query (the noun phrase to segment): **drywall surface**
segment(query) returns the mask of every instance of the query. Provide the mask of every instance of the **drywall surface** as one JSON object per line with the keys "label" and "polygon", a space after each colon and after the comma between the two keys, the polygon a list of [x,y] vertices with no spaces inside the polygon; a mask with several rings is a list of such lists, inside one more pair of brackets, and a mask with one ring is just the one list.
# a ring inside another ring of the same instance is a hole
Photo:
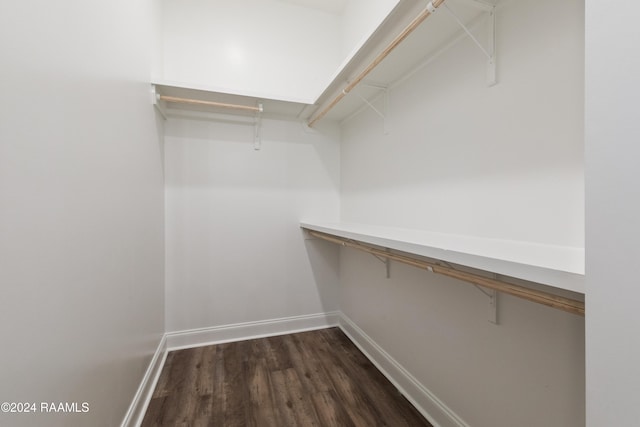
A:
{"label": "drywall surface", "polygon": [[[582,1],[545,2],[515,1],[505,3],[497,12],[498,85],[489,89],[485,83],[486,60],[472,42],[466,38],[389,92],[388,134],[384,135],[382,119],[366,110],[343,125],[341,221],[572,247],[584,247],[583,88],[584,15]],[[488,298],[472,286],[392,264],[390,281],[385,279],[384,265],[374,259],[343,248],[340,260],[341,310],[465,422],[474,427],[531,427],[535,426],[576,427],[584,426],[584,319],[510,297],[500,297],[499,326],[488,324]],[[487,40],[479,27],[479,40]]]}
{"label": "drywall surface", "polygon": [[[0,50],[2,57],[0,124],[0,334],[2,341],[0,372],[0,402],[35,403],[35,413],[0,413],[0,426],[115,426],[121,423],[163,333],[163,184],[161,150],[149,96],[149,77],[151,30],[148,19],[152,8],[152,1],[133,2],[120,0],[107,2],[63,0],[55,3],[42,1],[4,3],[0,15]],[[71,404],[57,413],[44,413],[40,403]]]}
{"label": "drywall surface", "polygon": [[337,306],[337,253],[329,243],[305,240],[299,224],[301,218],[319,215],[337,219],[339,211],[339,143],[335,124],[320,133],[306,133],[301,123],[275,120],[263,120],[261,150],[254,151],[252,124],[239,124],[236,118],[226,122],[184,119],[170,119],[166,128],[166,319],[168,332],[290,317],[333,311]]}
{"label": "drywall surface", "polygon": [[163,79],[164,58],[164,34],[163,9],[161,1],[155,1],[153,4],[152,13],[148,18],[151,22],[152,31],[151,50],[151,81],[153,82],[158,81]]}
{"label": "drywall surface", "polygon": [[636,22],[640,12],[640,5],[636,2],[624,2],[604,15],[595,1],[587,0],[586,5],[586,214],[586,267],[587,309],[586,330],[587,426],[634,426],[640,419],[640,409],[638,405],[640,369],[640,345],[636,332],[640,327],[640,316],[636,305],[639,295],[637,265],[640,254],[638,243],[640,239],[640,191],[638,185],[638,168],[640,132],[637,101],[640,96],[640,59],[637,54],[629,54],[639,50],[640,30]]}
{"label": "drywall surface", "polygon": [[328,79],[343,60],[341,42],[342,36],[340,15],[273,0],[212,1],[206,0],[163,0],[163,70],[159,74],[166,80],[214,87],[220,91],[260,97],[310,103],[323,91]]}

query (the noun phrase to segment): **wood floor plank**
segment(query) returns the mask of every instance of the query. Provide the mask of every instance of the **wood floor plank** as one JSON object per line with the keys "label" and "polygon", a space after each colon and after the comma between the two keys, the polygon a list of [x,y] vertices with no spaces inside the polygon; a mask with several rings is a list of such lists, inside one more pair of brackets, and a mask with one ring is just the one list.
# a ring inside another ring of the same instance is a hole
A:
{"label": "wood floor plank", "polygon": [[200,347],[201,351],[199,357],[196,367],[198,370],[196,377],[196,389],[199,396],[210,395],[213,393],[216,361],[216,357],[218,349],[215,345],[210,347]]}
{"label": "wood floor plank", "polygon": [[161,426],[166,425],[164,418],[165,412],[164,410],[168,396],[162,396],[158,397],[152,397],[147,408],[144,419],[142,425],[147,426]]}
{"label": "wood floor plank", "polygon": [[164,363],[164,366],[155,388],[152,398],[159,398],[167,396],[172,392],[169,388],[171,369],[176,352],[173,352],[169,352]]}
{"label": "wood floor plank", "polygon": [[297,425],[313,427],[320,426],[320,424],[311,399],[310,400],[310,395],[303,385],[300,377],[295,369],[289,369],[284,371],[286,384],[290,399],[293,405],[293,409],[297,420]]}
{"label": "wood floor plank", "polygon": [[349,415],[345,410],[342,404],[333,390],[317,393],[311,396],[321,425],[328,427],[354,427],[356,426]]}
{"label": "wood floor plank", "polygon": [[287,351],[286,336],[277,336],[273,337],[269,337],[264,339],[258,340],[263,350],[265,359],[266,359],[268,370],[275,371],[284,370],[293,367],[289,352]]}
{"label": "wood floor plank", "polygon": [[295,334],[287,337],[285,342],[287,350],[290,355],[292,364],[300,379],[305,391],[309,394],[313,394],[318,392],[327,391],[331,388],[331,381],[322,364],[316,356],[313,342],[304,334]]}
{"label": "wood floor plank", "polygon": [[213,394],[207,394],[205,395],[201,395],[197,400],[193,418],[193,422],[187,421],[195,427],[207,427],[212,419],[212,410]]}
{"label": "wood floor plank", "polygon": [[278,414],[276,413],[269,373],[266,366],[267,366],[266,360],[260,356],[259,349],[255,342],[252,345],[251,356],[246,364],[250,403],[251,407],[247,412],[250,419],[250,424],[262,427],[275,427],[281,424]]}
{"label": "wood floor plank", "polygon": [[246,342],[238,342],[240,343],[225,344],[224,351],[225,355],[224,360],[224,369],[225,375],[223,387],[224,409],[224,421],[223,425],[230,427],[244,427],[248,425],[246,420],[245,407],[247,403],[247,399],[248,391],[245,390],[246,381],[245,372],[243,365],[246,346]]}
{"label": "wood floor plank", "polygon": [[224,415],[226,411],[225,382],[225,351],[224,353],[225,344],[216,346],[216,351],[213,378],[213,389],[211,407],[211,426],[220,426],[224,425]]}
{"label": "wood floor plank", "polygon": [[282,423],[283,421],[283,426],[297,426],[297,421],[293,406],[293,402],[288,391],[285,372],[286,371],[275,371],[271,372],[272,383],[275,400]]}
{"label": "wood floor plank", "polygon": [[353,345],[343,333],[333,330],[326,330],[322,337],[330,336],[330,342],[339,343],[343,357],[336,358],[335,363],[342,366],[357,383],[361,385],[361,389],[368,397],[365,401],[376,402],[376,410],[380,415],[378,421],[384,425],[411,426],[415,425],[422,417],[414,407],[408,403],[402,394],[395,389],[384,376],[359,350],[354,351]]}
{"label": "wood floor plank", "polygon": [[169,352],[167,358],[141,426],[254,427],[338,427],[383,426],[432,427],[337,327],[323,330]]}
{"label": "wood floor plank", "polygon": [[351,420],[358,426],[377,426],[380,416],[374,403],[370,401],[367,395],[360,388],[350,375],[342,366],[336,365],[331,369],[330,374],[337,394]]}
{"label": "wood floor plank", "polygon": [[[177,426],[183,424],[184,420],[192,419],[195,406],[195,394],[190,386],[197,375],[197,352],[193,350],[184,350],[175,353],[172,358],[167,374],[168,378],[165,383],[162,390],[158,393],[159,397],[152,399],[153,407],[157,409],[152,413],[152,418],[145,417],[145,421],[149,418],[149,423],[144,425],[173,425]],[[159,406],[153,401],[158,399]],[[151,415],[148,410],[147,415]]]}

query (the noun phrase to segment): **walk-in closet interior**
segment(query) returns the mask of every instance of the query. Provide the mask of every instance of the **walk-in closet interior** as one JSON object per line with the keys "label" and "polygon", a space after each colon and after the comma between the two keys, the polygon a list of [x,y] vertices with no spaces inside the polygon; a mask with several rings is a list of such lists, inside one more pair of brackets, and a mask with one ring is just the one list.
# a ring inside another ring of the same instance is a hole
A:
{"label": "walk-in closet interior", "polygon": [[[0,361],[0,426],[140,426],[170,351],[233,343],[258,338],[274,343],[287,334],[321,330],[320,338],[295,338],[331,352],[323,337],[336,337],[341,347],[353,344],[424,419],[436,427],[589,427],[638,425],[640,343],[633,332],[640,326],[640,315],[635,308],[640,209],[637,165],[640,128],[635,102],[640,96],[640,5],[626,1],[608,5],[590,0],[247,0],[29,1],[0,5],[0,89],[0,270],[2,350]],[[252,346],[241,344],[226,354],[239,355]]]}

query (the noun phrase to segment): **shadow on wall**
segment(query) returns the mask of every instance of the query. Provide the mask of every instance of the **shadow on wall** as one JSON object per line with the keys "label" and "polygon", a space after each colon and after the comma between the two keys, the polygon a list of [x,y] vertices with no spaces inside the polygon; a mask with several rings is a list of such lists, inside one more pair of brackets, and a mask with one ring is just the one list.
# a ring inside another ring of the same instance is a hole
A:
{"label": "shadow on wall", "polygon": [[339,267],[339,247],[329,242],[310,237],[304,230],[300,230],[301,236],[305,241],[305,247],[322,307],[325,313],[335,311],[339,309],[338,300],[338,293],[339,279],[338,275]]}
{"label": "shadow on wall", "polygon": [[164,177],[165,155],[165,121],[164,117],[160,114],[158,110],[154,108],[154,120],[157,138],[159,151],[161,158],[163,169],[163,175]]}

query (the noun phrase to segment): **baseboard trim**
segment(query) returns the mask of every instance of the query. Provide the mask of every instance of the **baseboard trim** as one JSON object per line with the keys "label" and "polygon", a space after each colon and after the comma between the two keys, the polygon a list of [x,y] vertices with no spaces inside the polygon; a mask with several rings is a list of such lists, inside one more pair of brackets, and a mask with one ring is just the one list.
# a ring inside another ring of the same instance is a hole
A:
{"label": "baseboard trim", "polygon": [[340,313],[339,320],[339,326],[351,340],[366,356],[394,385],[416,408],[420,413],[432,423],[434,427],[470,427],[466,422],[448,407],[414,377],[398,362],[392,357],[350,319],[344,313]]}
{"label": "baseboard trim", "polygon": [[142,424],[143,419],[159,378],[167,356],[166,333],[162,338],[149,364],[132,402],[120,427],[136,427]]}
{"label": "baseboard trim", "polygon": [[259,338],[320,329],[338,326],[339,312],[322,313],[259,321],[180,331],[166,333],[168,351],[189,348]]}

